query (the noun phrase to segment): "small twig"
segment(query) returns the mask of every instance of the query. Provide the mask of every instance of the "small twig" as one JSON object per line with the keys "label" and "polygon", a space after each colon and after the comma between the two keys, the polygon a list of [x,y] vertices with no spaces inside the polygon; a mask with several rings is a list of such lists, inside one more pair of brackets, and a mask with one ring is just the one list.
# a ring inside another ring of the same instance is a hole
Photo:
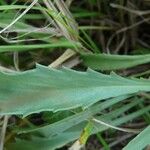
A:
{"label": "small twig", "polygon": [[150,44],[149,44],[144,41],[140,39],[137,39],[137,42],[143,46],[147,48],[150,48]]}
{"label": "small twig", "polygon": [[108,54],[109,53],[110,53],[109,47],[110,47],[112,41],[115,37],[117,35],[123,32],[130,30],[135,27],[144,23],[145,22],[150,21],[150,18],[147,18],[138,22],[136,22],[136,23],[126,27],[122,28],[114,33],[109,39],[107,45],[106,49]]}
{"label": "small twig", "polygon": [[122,39],[120,42],[117,47],[115,51],[115,53],[118,53],[121,48],[125,42],[126,41],[126,37],[125,32]]}
{"label": "small twig", "polygon": [[78,56],[74,58],[69,61],[66,62],[61,65],[64,66],[68,68],[74,68],[72,67],[76,66],[82,62],[79,58]]}
{"label": "small twig", "polygon": [[68,59],[75,55],[76,53],[76,52],[69,49],[67,50],[57,59],[52,63],[49,65],[49,67],[56,68],[58,67],[64,62]]}
{"label": "small twig", "polygon": [[150,10],[146,11],[135,10],[122,6],[117,4],[111,3],[110,5],[111,7],[121,9],[129,12],[140,16],[145,15],[146,15],[150,14]]}
{"label": "small twig", "polygon": [[13,55],[14,66],[16,70],[16,71],[20,71],[19,66],[19,53],[18,52],[14,52]]}

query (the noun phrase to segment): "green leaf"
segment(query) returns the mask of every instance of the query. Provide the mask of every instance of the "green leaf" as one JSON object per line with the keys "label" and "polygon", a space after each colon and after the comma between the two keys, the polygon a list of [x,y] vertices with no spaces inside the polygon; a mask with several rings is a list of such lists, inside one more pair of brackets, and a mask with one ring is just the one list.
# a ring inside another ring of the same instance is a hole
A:
{"label": "green leaf", "polygon": [[128,143],[129,144],[122,149],[125,150],[131,150],[135,149],[142,150],[145,148],[146,148],[146,146],[150,145],[150,125],[145,129],[131,141]]}
{"label": "green leaf", "polygon": [[[119,97],[113,98],[106,101],[99,103],[101,104],[96,104],[81,112],[75,114],[71,116],[65,118],[56,122],[45,126],[39,127],[35,127],[31,128],[31,127],[27,129],[21,129],[13,131],[16,132],[19,134],[33,132],[37,131],[41,133],[43,135],[47,137],[49,136],[53,136],[57,134],[59,134],[72,127],[86,120],[87,120],[94,115],[103,110],[119,102],[124,100],[125,99],[130,97],[128,96],[121,96]],[[139,100],[135,101],[138,102],[138,101]],[[117,113],[119,114],[118,111]]]}
{"label": "green leaf", "polygon": [[75,46],[79,47],[79,43],[72,42],[66,41],[59,41],[59,42],[48,44],[40,44],[24,45],[1,45],[0,48],[0,54],[1,52],[5,52],[20,51],[18,52],[23,51],[29,50],[33,49],[31,50],[44,49],[51,49],[60,47],[64,48],[62,47],[69,48],[67,47],[74,48]]}
{"label": "green leaf", "polygon": [[136,55],[132,56],[122,55],[118,55],[102,54],[81,54],[81,58],[83,59],[83,63],[87,66],[93,69],[102,70],[112,70],[123,69],[132,67],[143,64],[148,63],[150,62],[150,54],[144,55]]}
{"label": "green leaf", "polygon": [[74,108],[81,107],[84,109],[101,100],[109,98],[128,94],[132,94],[141,91],[150,91],[150,84],[149,80],[143,79],[126,79],[117,75],[113,73],[110,75],[105,75],[94,71],[90,69],[86,72],[82,72],[76,71],[70,69],[64,68],[62,70],[58,70],[38,65],[37,64],[37,68],[32,70],[27,71],[18,73],[0,73],[0,115],[9,114],[21,114],[25,116],[33,113],[37,113],[43,111],[51,111],[55,112],[57,111],[66,110]]}
{"label": "green leaf", "polygon": [[[79,138],[80,135],[83,129],[87,124],[85,121],[79,124],[74,126],[72,124],[71,128],[67,130],[64,132],[60,133],[56,136],[50,135],[47,137],[39,138],[41,137],[33,137],[32,140],[29,141],[21,139],[16,140],[16,142],[14,143],[8,143],[7,146],[8,150],[19,150],[23,148],[25,149],[32,150],[36,149],[37,150],[44,150],[55,149],[67,144],[68,143],[78,138]],[[119,108],[118,109],[107,114],[106,114],[96,117],[97,119],[105,121],[111,124],[112,125],[117,126],[122,124],[128,121],[130,121],[140,116],[146,112],[150,110],[150,108],[149,106],[134,112],[134,113],[129,114],[124,116],[124,113],[130,109],[138,103],[137,101],[132,101],[131,103],[127,104],[126,103],[123,107]],[[94,124],[91,135],[92,134],[94,134],[98,132],[104,131],[108,129],[108,126],[101,125],[93,122]],[[43,129],[43,132],[48,132],[46,133],[50,132],[46,129],[45,131]],[[116,115],[116,119],[113,118],[115,117],[112,117]],[[61,128],[65,127],[65,125],[63,126],[59,128]],[[121,114],[123,114],[123,116],[120,117]],[[125,106],[125,110],[124,108]],[[54,128],[53,130],[55,130]],[[119,101],[119,98],[118,99]],[[121,98],[120,99],[121,101]],[[67,125],[67,122],[66,123]]]}
{"label": "green leaf", "polygon": [[85,122],[84,124],[80,124],[72,127],[73,128],[69,128],[66,132],[63,132],[56,136],[44,137],[34,136],[36,135],[31,136],[30,140],[22,139],[16,139],[16,142],[11,143],[7,143],[6,146],[7,150],[39,150],[54,150],[63,146],[70,142],[75,140],[79,137],[81,132],[85,125]]}
{"label": "green leaf", "polygon": [[79,136],[80,132],[80,130],[78,131],[79,130],[75,131],[77,130],[73,131],[70,131],[62,133],[58,136],[51,138],[45,138],[33,137],[32,140],[28,141],[27,140],[17,139],[16,142],[7,144],[7,146],[6,144],[7,150],[21,150],[19,149],[24,150],[54,150],[61,147],[70,142],[74,140]]}

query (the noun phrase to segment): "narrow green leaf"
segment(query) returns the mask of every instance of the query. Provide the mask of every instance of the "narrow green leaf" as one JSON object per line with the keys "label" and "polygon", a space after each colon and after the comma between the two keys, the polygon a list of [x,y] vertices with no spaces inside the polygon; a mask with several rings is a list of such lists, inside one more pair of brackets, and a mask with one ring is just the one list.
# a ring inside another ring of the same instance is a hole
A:
{"label": "narrow green leaf", "polygon": [[72,127],[86,120],[87,120],[94,115],[99,112],[119,102],[124,100],[125,99],[130,97],[128,96],[122,96],[114,98],[113,98],[106,101],[99,103],[101,104],[96,104],[81,112],[73,115],[69,117],[63,119],[54,123],[41,127],[35,127],[31,128],[31,127],[28,129],[24,129],[16,130],[14,131],[18,133],[19,134],[33,132],[37,131],[41,133],[43,135],[47,137],[49,136],[53,136],[57,134],[59,134]]}
{"label": "narrow green leaf", "polygon": [[96,53],[100,53],[100,50],[99,49],[95,43],[87,33],[83,30],[81,30],[83,34],[84,35],[87,42],[89,42],[90,46],[91,44],[92,50]]}
{"label": "narrow green leaf", "polygon": [[62,133],[58,136],[51,138],[52,137],[48,138],[45,138],[33,137],[33,141],[30,140],[30,141],[19,139],[16,140],[16,142],[7,144],[7,146],[6,144],[7,150],[55,150],[74,140],[79,136],[80,132],[80,130],[75,131],[69,132],[70,131]]}
{"label": "narrow green leaf", "polygon": [[[123,117],[120,117],[116,119],[111,120],[113,119],[111,118],[110,114],[113,114],[114,112],[109,113],[109,115],[107,115],[103,116],[97,117],[97,119],[102,121],[105,122],[109,123],[114,126],[118,126],[124,123],[128,123],[127,122],[139,117],[140,116],[149,111],[150,111],[150,106],[148,106],[144,108],[134,112],[130,114]],[[106,130],[110,128],[107,126],[102,125],[98,124],[94,124],[96,125],[97,132],[96,130],[92,132],[94,133],[92,134],[99,132],[105,131]],[[119,116],[119,114],[116,115]]]}
{"label": "narrow green leaf", "polygon": [[[0,10],[8,10],[21,9],[25,9],[29,6],[21,5],[1,5],[0,8]],[[45,10],[47,9],[43,7],[39,7],[33,6],[32,9],[37,10]]]}
{"label": "narrow green leaf", "polygon": [[144,150],[142,149],[146,148],[146,146],[150,145],[150,125],[145,129],[131,141],[129,142],[127,146],[122,149],[125,150],[134,150],[132,149],[140,150]]}
{"label": "narrow green leaf", "polygon": [[132,67],[142,64],[149,63],[150,61],[150,54],[144,55],[136,55],[132,56],[122,55],[118,55],[102,54],[81,54],[81,58],[83,59],[83,63],[87,66],[93,69],[102,70],[112,70],[123,69]]}
{"label": "narrow green leaf", "polygon": [[109,146],[105,139],[102,137],[101,133],[97,133],[96,135],[98,140],[99,140],[100,144],[102,144],[105,150],[110,150]]}
{"label": "narrow green leaf", "polygon": [[58,70],[46,67],[37,64],[37,68],[32,70],[27,71],[18,73],[0,73],[0,115],[9,114],[21,114],[25,116],[33,113],[37,113],[43,111],[52,111],[54,112],[62,110],[66,110],[74,108],[81,107],[84,109],[101,100],[109,98],[128,94],[132,94],[141,91],[150,91],[150,80],[142,79],[126,79],[117,75],[113,73],[110,75],[105,75],[94,71],[90,69],[86,72],[82,72],[76,71],[70,69],[64,68],[62,70]]}
{"label": "narrow green leaf", "polygon": [[58,42],[50,44],[41,44],[25,45],[1,45],[0,48],[0,52],[5,52],[20,51],[30,50],[43,49],[49,49],[61,47],[69,48],[67,47],[74,48],[76,46],[80,47],[79,46],[79,43],[75,43],[67,41],[62,41]]}
{"label": "narrow green leaf", "polygon": [[[76,139],[80,137],[81,132],[87,123],[86,122],[82,122],[82,123],[72,127],[66,131],[61,133],[57,136],[43,137],[44,138],[37,137],[33,137],[30,141],[19,139],[15,142],[17,143],[8,143],[7,146],[8,150],[18,150],[22,149],[34,150],[34,149],[39,150],[47,150],[51,149],[52,150],[60,147]],[[113,118],[106,115],[103,115],[99,117],[96,118],[102,120],[109,122],[111,122],[111,125],[117,126],[122,124],[135,118],[140,116],[149,110],[150,110],[150,108],[149,106],[142,109],[130,114],[125,116],[125,117],[117,117],[119,116],[126,111],[127,111],[127,109],[121,112],[122,108],[119,108],[119,112],[116,116],[116,119],[111,119]],[[95,126],[91,134],[95,134],[95,133],[107,130],[108,128],[107,126],[99,125],[101,124],[94,123]],[[116,111],[112,111],[110,114],[116,114]],[[126,107],[126,104],[125,106],[122,107]],[[134,101],[133,103],[135,103]],[[113,116],[115,115],[111,115]],[[46,132],[48,132],[47,130]]]}

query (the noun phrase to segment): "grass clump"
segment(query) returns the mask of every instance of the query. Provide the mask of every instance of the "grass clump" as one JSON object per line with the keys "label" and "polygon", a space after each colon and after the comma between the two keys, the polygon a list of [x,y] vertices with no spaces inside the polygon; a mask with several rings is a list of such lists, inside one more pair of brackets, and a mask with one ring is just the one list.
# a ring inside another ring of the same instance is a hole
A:
{"label": "grass clump", "polygon": [[149,29],[150,13],[149,8],[150,6],[148,0],[115,0],[111,1],[105,0],[38,0],[30,0],[26,1],[22,0],[0,0],[0,16],[1,20],[0,25],[0,126],[1,130],[0,137],[0,150],[6,149],[7,150],[45,150],[62,149],[77,150],[84,149],[97,150],[102,149],[109,150],[113,149],[118,150],[122,149],[127,150],[137,149],[142,150],[148,148],[150,135],[150,108],[149,104],[150,96],[150,82],[149,78],[150,72],[149,68],[150,58]]}

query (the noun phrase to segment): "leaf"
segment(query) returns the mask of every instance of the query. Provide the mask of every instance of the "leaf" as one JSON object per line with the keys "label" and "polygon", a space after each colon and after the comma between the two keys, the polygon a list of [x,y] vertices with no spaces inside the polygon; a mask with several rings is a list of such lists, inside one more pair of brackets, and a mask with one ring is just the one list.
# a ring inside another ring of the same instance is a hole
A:
{"label": "leaf", "polygon": [[59,41],[59,42],[48,44],[40,44],[24,45],[1,45],[0,48],[0,54],[1,52],[5,52],[20,51],[18,52],[22,51],[29,50],[33,49],[31,50],[42,49],[49,49],[61,47],[63,48],[63,47],[67,48],[65,47],[69,48],[67,47],[74,48],[75,46],[79,47],[80,44],[78,43],[66,41]]}
{"label": "leaf", "polygon": [[[40,138],[38,137],[33,137],[32,140],[29,141],[21,139],[16,140],[16,142],[14,143],[9,143],[6,145],[8,149],[9,150],[18,150],[22,149],[22,150],[26,149],[31,150],[37,149],[36,150],[49,150],[55,149],[67,144],[67,143],[72,141],[78,139],[83,129],[87,124],[85,121],[75,126],[72,125],[72,127],[64,132],[60,133],[56,136],[52,136]],[[96,117],[98,119],[106,121],[111,123],[111,125],[117,126],[132,120],[142,115],[149,110],[150,110],[150,106],[144,108],[136,111],[134,113],[128,114],[124,116],[124,114],[124,113],[130,109],[138,103],[137,101],[132,101],[131,103],[127,104],[126,104],[122,107],[121,107],[116,110],[104,115]],[[93,122],[94,126],[92,129],[92,133],[90,134],[95,134],[95,133],[104,131],[108,129],[108,126],[101,125]],[[49,131],[47,129],[43,132],[47,132],[47,135]],[[113,118],[115,117],[112,117],[116,115],[116,119]],[[120,117],[121,114],[123,114],[123,116]],[[124,108],[125,106],[125,110]],[[55,130],[54,128],[53,130]],[[67,122],[66,123],[67,125]]]}
{"label": "leaf", "polygon": [[10,143],[6,145],[7,149],[8,150],[21,150],[19,149],[24,150],[54,150],[65,145],[66,144],[74,140],[79,136],[80,132],[80,131],[76,130],[78,131],[70,131],[62,133],[58,136],[51,138],[45,138],[33,137],[32,142],[30,139],[30,141],[19,139],[17,139],[15,143]]}
{"label": "leaf", "polygon": [[71,128],[70,128],[65,132],[63,132],[56,136],[46,137],[47,138],[43,137],[34,136],[36,135],[31,136],[30,140],[20,139],[16,139],[16,142],[12,143],[8,143],[6,144],[7,150],[39,150],[54,150],[63,146],[72,141],[77,139],[80,135],[81,134],[81,130],[84,128],[85,124],[81,124],[74,126]]}
{"label": "leaf", "polygon": [[[113,112],[111,112],[104,116],[97,117],[97,119],[102,121],[105,122],[109,123],[114,126],[118,126],[124,123],[128,123],[127,122],[139,117],[140,116],[149,111],[150,111],[150,106],[146,106],[148,107],[143,107],[145,108],[141,109],[129,114],[122,117],[122,116],[117,118],[117,116],[120,116],[118,115],[124,112],[122,111],[121,113],[121,111],[123,107],[121,109],[120,107],[119,113]],[[105,131],[106,130],[110,128],[108,126],[104,126],[104,125],[97,124],[96,126],[97,130],[93,131],[93,134],[99,132]],[[112,119],[112,115],[113,117],[116,113],[116,119]]]}
{"label": "leaf", "polygon": [[143,64],[148,63],[150,62],[150,54],[144,55],[136,55],[132,56],[122,55],[118,55],[102,54],[81,54],[81,58],[83,59],[83,63],[87,66],[93,69],[100,70],[115,70],[128,68]]}
{"label": "leaf", "polygon": [[139,79],[126,79],[117,75],[113,73],[110,75],[105,75],[94,71],[90,69],[86,72],[81,72],[72,70],[65,68],[58,70],[38,65],[37,64],[37,68],[32,70],[27,71],[18,73],[6,73],[0,72],[0,115],[9,114],[21,114],[25,116],[33,113],[37,113],[43,111],[51,111],[55,112],[80,107],[84,109],[101,100],[109,98],[128,94],[132,94],[141,91],[150,91],[150,84],[149,80]]}
{"label": "leaf", "polygon": [[[49,136],[53,136],[59,134],[72,127],[86,120],[101,111],[119,102],[124,100],[125,99],[130,97],[128,96],[122,96],[114,98],[113,98],[106,101],[99,103],[101,104],[96,104],[81,112],[77,113],[73,115],[60,120],[56,122],[45,126],[39,127],[37,127],[26,129],[15,130],[14,132],[16,132],[16,130],[18,134],[33,132],[37,131],[41,133],[42,135],[47,137]],[[137,100],[136,102],[138,102]]]}
{"label": "leaf", "polygon": [[127,144],[128,145],[124,147],[123,150],[131,150],[135,149],[142,150],[145,148],[146,148],[146,146],[150,145],[150,125],[146,128],[138,135],[131,141]]}

